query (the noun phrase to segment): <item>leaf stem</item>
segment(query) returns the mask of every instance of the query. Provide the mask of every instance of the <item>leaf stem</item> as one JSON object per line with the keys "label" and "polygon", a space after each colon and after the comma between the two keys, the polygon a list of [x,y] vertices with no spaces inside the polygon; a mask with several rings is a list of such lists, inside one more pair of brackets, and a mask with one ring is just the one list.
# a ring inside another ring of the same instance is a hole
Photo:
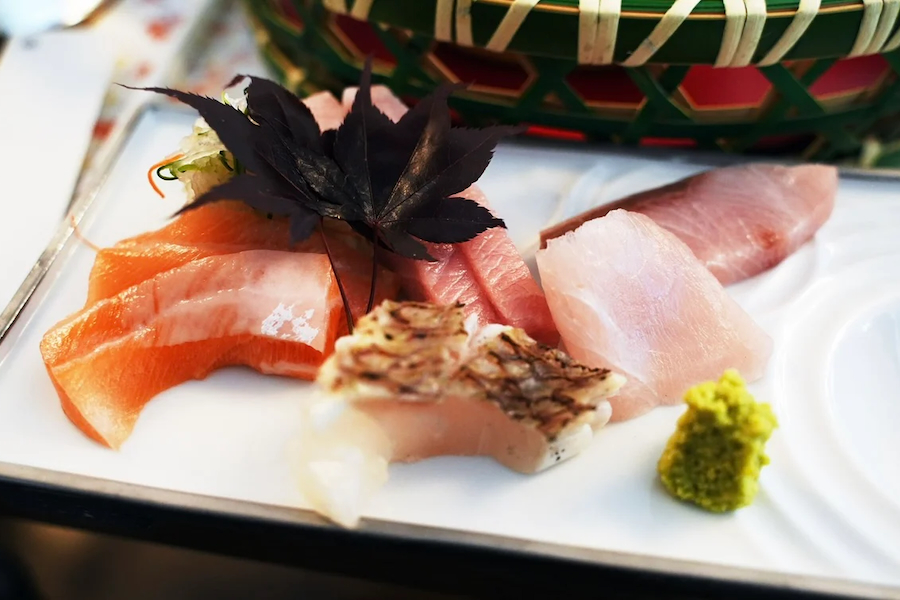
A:
{"label": "leaf stem", "polygon": [[348,328],[348,332],[352,335],[354,327],[354,323],[352,314],[346,293],[333,259],[324,229],[324,219],[320,218],[319,230],[327,256],[329,260],[342,300],[347,320]]}
{"label": "leaf stem", "polygon": [[370,292],[366,310],[367,315],[373,308],[376,290],[376,282],[378,263],[378,253],[379,245],[376,233],[373,245],[372,267],[371,278]]}

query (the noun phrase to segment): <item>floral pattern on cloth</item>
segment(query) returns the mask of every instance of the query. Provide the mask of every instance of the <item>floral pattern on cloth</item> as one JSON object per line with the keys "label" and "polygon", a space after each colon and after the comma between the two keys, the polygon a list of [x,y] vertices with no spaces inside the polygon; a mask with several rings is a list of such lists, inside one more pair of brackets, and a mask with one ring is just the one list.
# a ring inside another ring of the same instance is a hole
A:
{"label": "floral pattern on cloth", "polygon": [[238,73],[275,79],[275,75],[263,61],[258,50],[251,27],[247,22],[245,9],[240,4],[235,3],[215,18],[210,28],[206,47],[198,53],[195,64],[181,77],[172,83],[173,87],[212,97],[219,97],[224,86]]}

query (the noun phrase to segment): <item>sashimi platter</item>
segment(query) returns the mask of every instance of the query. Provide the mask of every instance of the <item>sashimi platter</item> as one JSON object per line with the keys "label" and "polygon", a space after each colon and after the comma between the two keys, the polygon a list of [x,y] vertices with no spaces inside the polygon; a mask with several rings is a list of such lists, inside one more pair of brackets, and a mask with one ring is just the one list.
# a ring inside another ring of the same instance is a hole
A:
{"label": "sashimi platter", "polygon": [[515,127],[455,127],[447,103],[457,87],[446,86],[409,108],[386,87],[372,84],[368,66],[357,87],[300,98],[266,78],[238,76],[214,99],[167,88],[129,89],[166,106],[140,118],[98,194],[74,207],[49,254],[5,313],[0,350],[0,463],[313,514],[323,528],[359,533],[375,521],[704,564],[818,582],[818,589],[900,598],[900,182],[820,165],[758,161],[704,162],[702,156],[652,154],[534,140]]}

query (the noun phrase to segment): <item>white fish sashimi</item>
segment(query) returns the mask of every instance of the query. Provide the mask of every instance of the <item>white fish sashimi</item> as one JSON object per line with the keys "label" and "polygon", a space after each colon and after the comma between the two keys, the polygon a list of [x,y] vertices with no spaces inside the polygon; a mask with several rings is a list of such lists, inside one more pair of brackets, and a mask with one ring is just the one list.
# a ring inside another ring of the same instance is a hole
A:
{"label": "white fish sashimi", "polygon": [[751,164],[712,170],[593,209],[541,232],[542,242],[557,237],[591,219],[600,217],[615,209],[624,209],[646,215],[688,245],[698,259],[725,285],[749,278],[777,265],[811,239],[833,212],[838,184],[836,167],[821,165],[804,165],[791,167],[769,164]]}
{"label": "white fish sashimi", "polygon": [[642,214],[617,209],[603,217],[586,222],[576,230],[549,241],[546,248],[537,252],[537,264],[550,307],[568,353],[588,366],[611,369],[626,376],[629,382],[611,401],[613,408],[613,422],[636,417],[659,405],[677,404],[686,390],[698,382],[718,378],[726,368],[736,368],[749,382],[761,377],[772,350],[772,340],[731,297],[683,242]]}

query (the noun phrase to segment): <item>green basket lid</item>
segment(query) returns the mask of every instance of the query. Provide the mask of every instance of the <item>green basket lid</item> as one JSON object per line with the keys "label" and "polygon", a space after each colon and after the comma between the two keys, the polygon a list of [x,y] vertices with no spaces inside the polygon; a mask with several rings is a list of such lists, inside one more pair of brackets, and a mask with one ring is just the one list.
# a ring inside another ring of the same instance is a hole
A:
{"label": "green basket lid", "polygon": [[573,59],[592,64],[616,63],[634,66],[650,63],[734,66],[810,58],[838,57],[891,50],[900,45],[896,3],[831,0],[634,0],[418,0],[312,0],[333,12],[338,12],[446,41],[500,51],[509,50],[531,55]]}

